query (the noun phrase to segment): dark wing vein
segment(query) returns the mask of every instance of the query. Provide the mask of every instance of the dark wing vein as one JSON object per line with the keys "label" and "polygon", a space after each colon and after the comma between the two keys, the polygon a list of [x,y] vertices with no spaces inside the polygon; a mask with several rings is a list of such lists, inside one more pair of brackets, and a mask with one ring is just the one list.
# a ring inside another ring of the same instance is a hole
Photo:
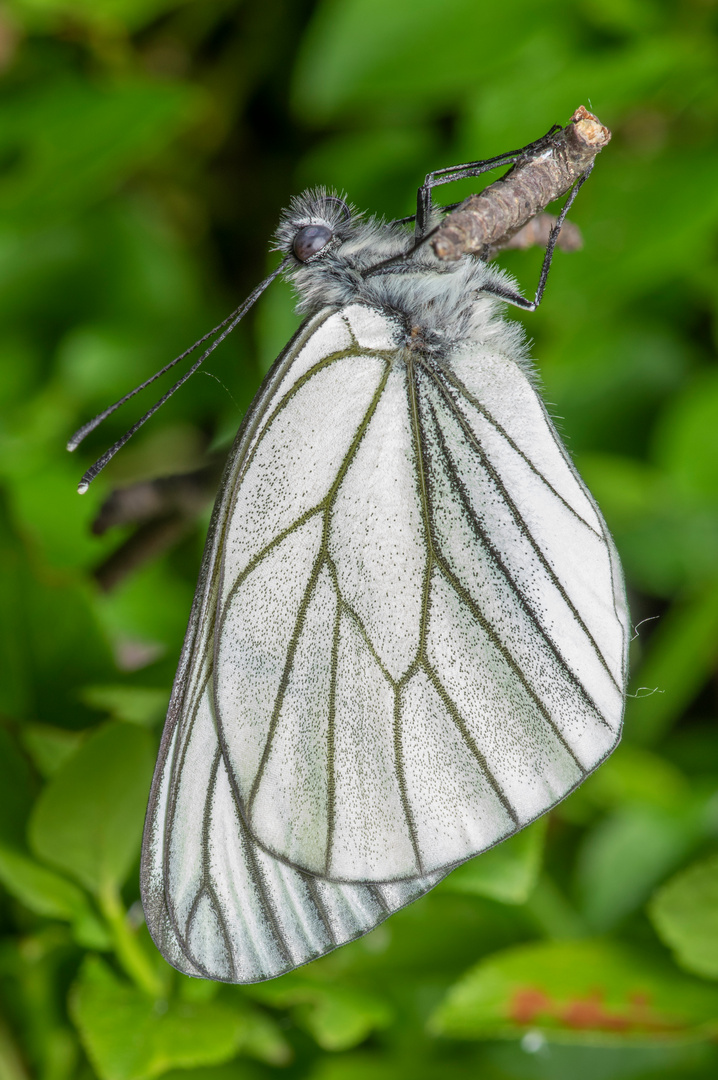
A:
{"label": "dark wing vein", "polygon": [[293,666],[307,611],[324,562],[322,550],[317,556],[298,610],[288,649],[285,663],[269,725],[269,729],[258,768],[247,801],[247,820],[251,818],[252,806],[261,782],[270,753],[280,714]]}
{"label": "dark wing vein", "polygon": [[[192,733],[202,692],[209,677],[208,673],[193,705],[191,715],[188,722],[188,729],[183,741],[182,721],[178,722],[177,741],[174,748],[170,776],[170,782],[167,799],[167,808],[163,833],[163,866],[164,900],[168,918],[185,954],[189,956],[184,934],[180,928],[170,893],[170,870],[169,859],[172,833],[174,826],[175,813],[178,796],[178,791]],[[206,802],[203,817],[206,811]]]}
{"label": "dark wing vein", "polygon": [[598,707],[581,681],[570,667],[559,649],[541,624],[537,614],[514,580],[500,553],[477,518],[464,485],[455,468],[452,457],[436,418],[433,408],[429,403],[429,409],[434,420],[436,437],[445,460],[447,475],[474,532],[487,549],[492,559],[516,597],[519,604],[527,616],[566,676],[574,685],[587,704],[596,712],[597,716],[607,724]]}
{"label": "dark wing vein", "polygon": [[[616,585],[616,561],[612,555],[613,543],[602,514],[591,492],[586,486],[556,432],[543,402],[539,398],[539,403],[544,413],[548,429],[557,448],[563,459],[593,508],[601,527],[601,537],[608,551],[612,590],[612,606],[617,623],[621,626],[621,619],[617,610],[616,601],[617,590]],[[627,636],[624,632],[622,636],[622,663],[621,667],[624,685],[627,677],[627,651],[628,645]]]}
{"label": "dark wing vein", "polygon": [[[434,381],[465,434],[467,439],[480,457],[483,466],[497,488],[523,536],[527,540],[559,593],[588,639],[599,661],[616,688],[620,691],[620,687],[595,639],[532,534],[518,508],[490,460],[475,433],[471,430],[452,397],[442,385],[439,379]],[[606,538],[600,537],[604,542]]]}
{"label": "dark wing vein", "polygon": [[[518,445],[505,429],[455,374],[443,368],[440,373],[442,379],[451,384],[453,388],[473,406],[511,447],[530,469],[565,507],[569,512],[596,536],[602,538],[601,534],[588,522],[581,515],[554,487],[533,462]],[[422,365],[426,374],[441,386],[441,381],[437,374],[427,365]],[[549,428],[553,436],[552,425],[548,424]]]}
{"label": "dark wing vein", "polygon": [[425,533],[429,550],[422,608],[422,629],[420,651],[420,662],[435,687],[470,751],[484,772],[490,784],[513,821],[519,826],[518,816],[489,768],[485,759],[469,734],[454,704],[437,677],[433,679],[426,649],[426,637],[428,630],[431,572],[434,565],[440,566],[437,554],[437,547],[429,493],[427,482],[428,464],[426,460],[426,446],[423,438],[417,398],[418,388],[418,377],[411,362],[407,366],[408,387],[414,437],[415,456]]}
{"label": "dark wing vein", "polygon": [[481,751],[468,729],[457,707],[428,659],[424,659],[422,666],[468,749],[481,768],[498,799],[518,829],[521,823],[517,813],[505,792],[490,768],[485,756]]}
{"label": "dark wing vein", "polygon": [[[541,713],[584,776],[585,770],[555,724],[546,706],[500,638],[494,627],[442,557],[438,555],[430,503],[427,501],[426,511],[429,534],[432,538],[431,548],[434,562],[475,617],[479,624],[501,654]],[[420,440],[418,445],[423,459],[425,454],[424,440]],[[420,418],[417,414],[417,436],[420,437]],[[603,723],[607,725],[600,712],[596,709],[597,714]],[[424,657],[424,664],[429,666],[428,657]]]}
{"label": "dark wing vein", "polygon": [[212,804],[216,789],[217,776],[221,757],[221,752],[218,746],[212,766],[203,816],[202,833],[202,883],[195,897],[186,921],[185,931],[188,954],[196,965],[201,968],[189,946],[189,941],[192,923],[203,894],[207,895],[211,901],[220,929],[229,963],[232,981],[236,976],[236,968],[224,912],[212,883],[209,871],[210,855],[210,832],[212,813]]}
{"label": "dark wing vein", "polygon": [[336,577],[334,577],[334,586],[337,597],[336,609],[332,640],[330,683],[330,692],[327,737],[327,838],[325,864],[325,872],[328,873],[331,860],[332,847],[335,825],[335,741],[336,685],[338,658],[340,624],[342,609]]}

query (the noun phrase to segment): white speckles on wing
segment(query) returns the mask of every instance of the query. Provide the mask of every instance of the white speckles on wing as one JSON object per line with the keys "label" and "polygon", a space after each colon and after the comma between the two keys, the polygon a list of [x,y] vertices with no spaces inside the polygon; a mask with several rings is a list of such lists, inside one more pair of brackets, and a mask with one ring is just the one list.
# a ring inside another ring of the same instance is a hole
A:
{"label": "white speckles on wing", "polygon": [[200,695],[194,722],[195,738],[188,739],[189,726],[181,732],[176,745],[176,771],[169,797],[168,854],[167,883],[173,898],[173,916],[185,925],[190,915],[194,901],[201,888],[201,858],[203,838],[201,829],[196,826],[196,785],[209,791],[216,752],[216,740],[208,736],[208,697],[205,689]]}
{"label": "white speckles on wing", "polygon": [[194,957],[202,957],[202,966],[224,980],[231,980],[232,975],[231,954],[216,904],[206,891],[199,895],[188,921],[185,939],[188,952]]}
{"label": "white speckles on wing", "polygon": [[280,401],[289,390],[316,365],[324,363],[331,357],[350,349],[353,343],[352,334],[346,321],[340,313],[334,313],[323,319],[318,327],[303,343],[288,369],[272,391],[272,396],[275,401]]}
{"label": "white speckles on wing", "polygon": [[391,373],[379,403],[337,493],[330,517],[329,552],[335,564],[340,592],[359,617],[382,662],[394,679],[399,679],[415,659],[419,645],[423,586],[428,549],[420,503],[404,364],[397,364]]}
{"label": "white speckles on wing", "polygon": [[218,905],[224,916],[224,931],[234,963],[235,971],[233,981],[253,981],[259,972],[286,968],[289,960],[285,945],[277,931],[273,908],[267,906],[265,881],[258,864],[257,852],[234,800],[229,777],[224,763],[220,761],[215,791],[210,803],[211,817],[209,824],[207,858],[203,867],[216,896]]}
{"label": "white speckles on wing", "polygon": [[[442,872],[394,885],[336,884],[316,879],[278,861],[258,846],[244,824],[217,741],[207,662],[195,664],[205,671],[200,701],[185,701],[186,711],[172,714],[172,727],[160,754],[146,823],[141,877],[144,910],[150,932],[166,959],[185,974],[245,984],[275,977],[369,931],[395,911],[432,888],[443,876]],[[180,746],[188,749],[184,757],[177,751]]]}
{"label": "white speckles on wing", "polygon": [[[477,599],[480,591],[492,609],[491,618],[504,623],[504,610],[520,607],[519,628],[527,649],[551,650],[563,669],[559,685],[591,686],[591,699],[612,729],[621,721],[622,696],[620,667],[614,676],[580,613],[598,591],[598,629],[612,613],[613,593],[606,594],[605,583],[611,579],[606,545],[582,525],[552,494],[542,492],[543,516],[556,506],[555,528],[547,539],[548,557],[527,526],[524,515],[525,493],[519,489],[515,498],[490,467],[476,467],[483,464],[479,444],[473,445],[464,435],[460,424],[437,390],[429,385],[421,397],[431,503],[437,507],[436,520],[440,550],[450,556],[452,569]],[[552,563],[560,565],[563,581],[556,575]],[[583,554],[579,565],[573,554],[577,549]]]}
{"label": "white speckles on wing", "polygon": [[512,358],[488,349],[484,350],[473,347],[456,350],[447,364],[447,375],[458,378],[460,389],[466,391],[462,405],[468,415],[472,415],[471,400],[478,405],[493,432],[493,437],[483,425],[479,430],[480,439],[486,438],[486,453],[502,465],[511,459],[509,439],[544,479],[594,531],[601,532],[601,523],[591,499],[567,462],[541,400],[518,364]]}

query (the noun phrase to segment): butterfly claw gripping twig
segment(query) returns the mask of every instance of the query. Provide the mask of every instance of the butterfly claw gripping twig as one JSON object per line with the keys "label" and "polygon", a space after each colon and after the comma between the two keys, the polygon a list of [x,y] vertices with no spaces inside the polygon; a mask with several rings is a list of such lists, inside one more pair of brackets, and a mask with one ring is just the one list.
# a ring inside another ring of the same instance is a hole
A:
{"label": "butterfly claw gripping twig", "polygon": [[537,145],[504,176],[478,194],[472,195],[448,215],[432,236],[430,242],[435,254],[444,261],[455,261],[465,254],[482,253],[496,245],[505,246],[506,241],[552,201],[564,194],[591,169],[596,156],[611,139],[611,131],[581,105],[566,126]]}

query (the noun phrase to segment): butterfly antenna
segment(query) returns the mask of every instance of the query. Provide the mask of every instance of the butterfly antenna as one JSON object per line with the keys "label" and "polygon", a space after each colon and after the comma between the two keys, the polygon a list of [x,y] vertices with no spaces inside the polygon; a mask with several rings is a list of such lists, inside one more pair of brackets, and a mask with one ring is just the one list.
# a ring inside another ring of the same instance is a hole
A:
{"label": "butterfly antenna", "polygon": [[224,320],[201,338],[187,350],[152,376],[78,430],[67,443],[67,449],[73,451],[88,434],[125,402],[164,374],[216,333],[222,331],[185,374],[111,447],[85,472],[78,486],[78,493],[83,494],[88,490],[90,484],[121,448],[198,369],[207,358],[234,329],[246,313],[284,268],[288,260],[286,258],[269,276],[260,283],[243,303]]}

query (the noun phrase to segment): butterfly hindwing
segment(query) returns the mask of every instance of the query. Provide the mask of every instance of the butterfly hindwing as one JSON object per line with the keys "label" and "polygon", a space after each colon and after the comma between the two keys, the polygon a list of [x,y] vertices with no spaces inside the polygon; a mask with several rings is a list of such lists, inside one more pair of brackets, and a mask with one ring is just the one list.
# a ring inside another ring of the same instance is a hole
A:
{"label": "butterfly hindwing", "polygon": [[[218,737],[213,676],[215,624],[223,545],[233,486],[225,483],[215,513],[155,773],[145,827],[141,874],[143,906],[152,937],[167,960],[185,974],[233,982],[251,982],[271,978],[324,954],[374,928],[387,917],[434,886],[443,875],[439,873],[396,883],[372,884],[335,884],[302,872],[264,851],[248,831],[237,794],[234,773]],[[275,366],[265,385],[271,392],[260,395],[241,432],[230,465],[230,476],[240,471],[262,404],[283,377],[282,369],[300,356],[304,341],[316,348],[311,332],[300,335]]]}

